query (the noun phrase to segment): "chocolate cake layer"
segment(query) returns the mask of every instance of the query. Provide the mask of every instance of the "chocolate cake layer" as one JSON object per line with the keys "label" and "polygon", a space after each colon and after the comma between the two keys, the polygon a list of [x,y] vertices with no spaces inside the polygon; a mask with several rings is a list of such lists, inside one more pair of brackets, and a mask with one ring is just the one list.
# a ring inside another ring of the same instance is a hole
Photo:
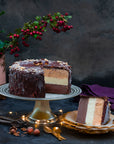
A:
{"label": "chocolate cake layer", "polygon": [[51,93],[62,94],[69,94],[70,92],[70,88],[69,90],[68,86],[60,85],[49,84],[45,84],[45,90],[47,93]]}
{"label": "chocolate cake layer", "polygon": [[76,121],[80,123],[85,124],[85,120],[87,111],[88,99],[89,98],[82,97],[80,100],[78,109],[78,113]]}

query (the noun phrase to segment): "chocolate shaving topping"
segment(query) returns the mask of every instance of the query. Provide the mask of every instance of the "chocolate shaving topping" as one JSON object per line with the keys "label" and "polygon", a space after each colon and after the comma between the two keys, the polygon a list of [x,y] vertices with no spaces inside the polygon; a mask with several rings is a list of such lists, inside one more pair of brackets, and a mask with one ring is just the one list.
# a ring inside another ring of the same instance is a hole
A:
{"label": "chocolate shaving topping", "polygon": [[[71,67],[70,64],[69,66],[67,62],[59,61],[53,61],[46,59],[38,59],[40,60],[36,59],[37,60],[32,59],[28,59],[26,60],[13,63],[16,64],[22,67],[29,68],[36,66],[47,68],[53,68],[64,69],[70,71],[71,71]],[[10,68],[11,68],[14,66],[12,65]]]}

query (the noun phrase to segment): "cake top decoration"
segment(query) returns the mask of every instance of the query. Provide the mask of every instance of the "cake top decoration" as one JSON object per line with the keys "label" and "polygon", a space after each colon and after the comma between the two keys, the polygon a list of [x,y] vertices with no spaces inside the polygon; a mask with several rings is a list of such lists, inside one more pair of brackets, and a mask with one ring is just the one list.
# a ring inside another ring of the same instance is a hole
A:
{"label": "cake top decoration", "polygon": [[19,61],[15,62],[12,66],[8,67],[11,69],[15,69],[15,68],[19,70],[23,70],[21,69],[26,70],[23,68],[27,68],[29,71],[29,67],[31,70],[32,66],[33,68],[38,67],[39,67],[39,69],[43,67],[46,68],[51,68],[49,67],[53,68],[51,67],[55,68],[64,69],[70,71],[71,71],[71,67],[70,64],[69,66],[67,62],[59,61],[54,61],[46,59],[26,59],[28,60]]}

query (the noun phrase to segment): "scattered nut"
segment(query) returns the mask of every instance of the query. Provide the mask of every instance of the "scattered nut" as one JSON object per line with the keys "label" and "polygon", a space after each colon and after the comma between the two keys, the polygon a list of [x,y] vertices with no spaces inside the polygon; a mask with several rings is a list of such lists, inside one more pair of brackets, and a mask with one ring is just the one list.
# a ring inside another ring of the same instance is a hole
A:
{"label": "scattered nut", "polygon": [[33,133],[35,135],[39,135],[40,134],[40,130],[39,129],[35,129]]}
{"label": "scattered nut", "polygon": [[33,127],[28,127],[27,129],[27,133],[30,134],[34,133],[33,132]]}
{"label": "scattered nut", "polygon": [[23,128],[25,127],[21,128],[21,131],[27,131],[27,128]]}
{"label": "scattered nut", "polygon": [[10,131],[10,134],[12,134],[16,133],[16,130],[12,128]]}

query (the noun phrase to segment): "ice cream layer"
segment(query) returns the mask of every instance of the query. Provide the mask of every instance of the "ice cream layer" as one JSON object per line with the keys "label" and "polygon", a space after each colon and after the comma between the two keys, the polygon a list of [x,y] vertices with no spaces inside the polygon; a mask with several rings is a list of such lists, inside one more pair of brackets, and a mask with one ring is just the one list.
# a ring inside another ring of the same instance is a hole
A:
{"label": "ice cream layer", "polygon": [[64,85],[68,85],[68,78],[69,74],[68,71],[60,69],[48,69],[44,68],[44,73],[45,83],[48,84]]}
{"label": "ice cream layer", "polygon": [[102,120],[102,116],[104,103],[104,100],[99,98],[89,98],[88,101],[87,111],[86,116],[85,123],[89,125],[100,125]]}

